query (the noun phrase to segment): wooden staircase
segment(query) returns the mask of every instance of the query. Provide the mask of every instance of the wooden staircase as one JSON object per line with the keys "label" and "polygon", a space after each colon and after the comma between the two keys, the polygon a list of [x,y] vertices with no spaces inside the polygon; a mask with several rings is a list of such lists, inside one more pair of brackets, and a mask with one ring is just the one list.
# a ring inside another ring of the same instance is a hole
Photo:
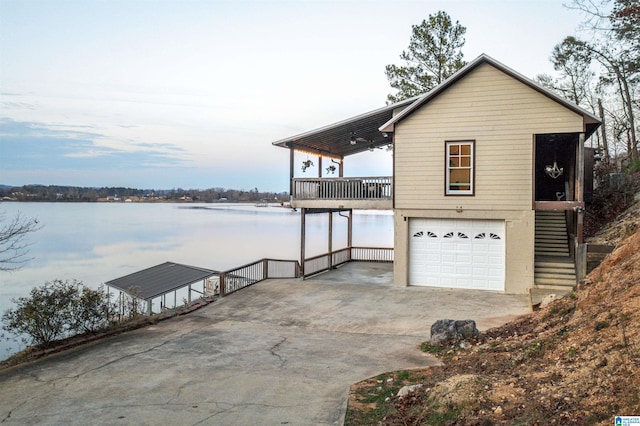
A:
{"label": "wooden staircase", "polygon": [[553,293],[560,295],[568,294],[573,290],[576,284],[576,274],[574,261],[570,256],[565,213],[554,211],[536,211],[535,234],[535,264],[534,277],[535,285],[531,292],[532,304],[548,294]]}

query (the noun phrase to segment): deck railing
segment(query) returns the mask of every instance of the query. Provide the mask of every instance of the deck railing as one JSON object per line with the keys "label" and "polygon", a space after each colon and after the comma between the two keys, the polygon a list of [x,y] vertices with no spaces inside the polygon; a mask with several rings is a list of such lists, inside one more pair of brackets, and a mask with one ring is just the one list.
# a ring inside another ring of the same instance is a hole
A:
{"label": "deck railing", "polygon": [[392,177],[389,176],[385,177],[361,177],[339,178],[293,178],[292,195],[293,199],[302,200],[384,200],[391,199],[392,193]]}
{"label": "deck railing", "polygon": [[[307,277],[322,272],[330,270],[351,261],[386,262],[393,262],[393,248],[365,247],[348,247],[331,252],[305,259],[303,271],[299,262],[294,260],[263,259],[232,269],[212,275],[204,281],[202,292],[189,286],[189,301],[191,301],[191,290],[204,296],[218,296],[222,297],[266,279],[291,278]],[[150,301],[138,299],[135,295],[128,295],[139,301],[141,305]],[[174,294],[174,308],[177,304]]]}
{"label": "deck railing", "polygon": [[394,249],[392,248],[361,247],[352,247],[351,252],[351,260],[354,261],[382,262],[394,262]]}
{"label": "deck railing", "polygon": [[[384,262],[393,262],[393,248],[365,247],[348,247],[309,258],[304,260],[304,275],[302,274],[300,262],[294,260],[262,259],[239,267],[215,274],[204,280],[202,291],[193,289],[189,285],[189,302],[191,302],[191,291],[199,293],[204,297],[223,297],[241,289],[270,278],[277,279],[306,277],[330,270],[351,261]],[[142,314],[146,313],[146,307],[151,300],[143,300],[131,294],[122,291],[119,297],[119,320],[128,319],[137,313]],[[124,302],[123,296],[131,298],[130,302]],[[177,299],[174,293],[174,308],[177,307]],[[130,311],[125,312],[125,303],[129,306]],[[166,306],[166,302],[161,305]]]}
{"label": "deck railing", "polygon": [[321,255],[315,256],[304,260],[304,277],[316,274],[320,272],[326,271],[331,269],[330,263],[331,253],[326,253]]}
{"label": "deck railing", "polygon": [[352,261],[381,262],[393,262],[393,248],[363,247],[353,247],[349,248],[344,248],[336,251],[315,256],[304,260],[303,277],[308,277],[337,267],[345,263]]}
{"label": "deck railing", "polygon": [[222,297],[261,281],[271,278],[296,278],[300,276],[299,262],[290,260],[262,259],[261,260],[241,266],[237,268],[219,273],[219,288],[220,296]]}

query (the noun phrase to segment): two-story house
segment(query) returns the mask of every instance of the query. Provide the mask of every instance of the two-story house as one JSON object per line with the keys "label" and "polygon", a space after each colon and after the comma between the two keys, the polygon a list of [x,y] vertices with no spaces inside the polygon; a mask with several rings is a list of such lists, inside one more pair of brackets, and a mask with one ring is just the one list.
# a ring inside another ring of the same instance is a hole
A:
{"label": "two-story house", "polygon": [[[306,214],[357,209],[393,209],[395,229],[393,255],[395,284],[493,290],[511,293],[525,293],[537,286],[574,285],[585,269],[586,253],[582,232],[585,203],[585,175],[589,174],[590,162],[586,161],[585,142],[600,125],[600,119],[486,55],[481,55],[444,82],[426,94],[311,131],[278,141],[273,144],[290,149],[291,204],[302,211],[302,264],[305,269],[304,240],[304,218]],[[386,145],[393,146],[393,177],[343,177],[343,163],[348,156]],[[338,164],[338,177],[294,178],[294,152],[314,154],[321,164]],[[328,257],[320,266],[307,264],[307,274],[358,256],[351,252],[341,257]]]}

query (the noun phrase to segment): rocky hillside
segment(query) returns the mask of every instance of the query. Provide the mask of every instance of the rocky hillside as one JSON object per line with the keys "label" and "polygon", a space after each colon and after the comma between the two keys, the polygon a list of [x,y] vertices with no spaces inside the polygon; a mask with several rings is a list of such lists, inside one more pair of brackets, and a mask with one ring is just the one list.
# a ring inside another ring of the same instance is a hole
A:
{"label": "rocky hillside", "polygon": [[625,186],[619,189],[607,189],[596,192],[593,203],[588,209],[585,224],[586,231],[589,236],[587,242],[595,244],[616,245],[639,229],[640,205],[640,171],[627,177]]}
{"label": "rocky hillside", "polygon": [[[616,249],[587,278],[572,294],[502,327],[490,330],[467,348],[454,347],[438,348],[425,343],[422,349],[433,353],[443,361],[443,366],[421,371],[397,372],[377,377],[353,386],[351,394],[346,424],[424,424],[437,425],[538,424],[611,425],[615,415],[640,415],[640,201],[637,196],[631,208],[614,220],[594,237],[594,241],[603,244],[617,244]],[[397,396],[397,390],[406,385],[414,385],[406,396]]]}

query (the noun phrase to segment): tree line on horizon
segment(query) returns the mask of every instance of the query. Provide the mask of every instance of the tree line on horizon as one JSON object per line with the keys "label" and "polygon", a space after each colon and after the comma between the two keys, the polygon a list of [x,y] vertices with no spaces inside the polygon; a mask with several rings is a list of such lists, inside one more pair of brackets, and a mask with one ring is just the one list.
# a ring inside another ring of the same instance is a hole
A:
{"label": "tree line on horizon", "polygon": [[154,189],[143,189],[120,187],[85,187],[50,185],[24,185],[18,187],[0,186],[0,200],[11,201],[81,202],[118,201],[135,198],[136,201],[184,201],[207,202],[256,202],[264,200],[270,202],[280,202],[288,200],[288,192],[276,192],[260,191],[256,188],[249,190],[226,189],[220,187],[204,189],[185,189],[179,188],[158,190]]}

